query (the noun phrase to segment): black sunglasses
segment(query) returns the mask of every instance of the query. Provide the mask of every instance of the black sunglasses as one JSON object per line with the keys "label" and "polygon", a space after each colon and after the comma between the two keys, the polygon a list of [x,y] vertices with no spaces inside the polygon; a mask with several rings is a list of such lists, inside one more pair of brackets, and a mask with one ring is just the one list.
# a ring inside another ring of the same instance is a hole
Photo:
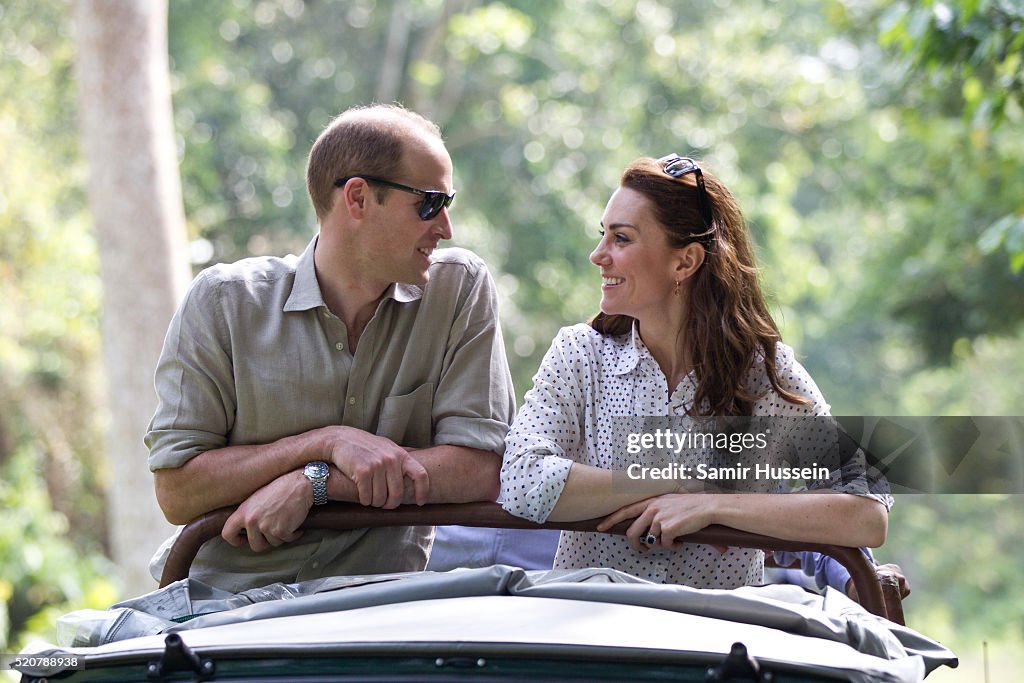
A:
{"label": "black sunglasses", "polygon": [[701,214],[703,218],[705,230],[710,231],[712,227],[712,213],[710,201],[706,188],[702,172],[699,166],[692,158],[680,156],[674,153],[663,157],[658,160],[663,166],[663,171],[668,175],[677,179],[690,173],[695,175],[698,192]]}
{"label": "black sunglasses", "polygon": [[440,191],[418,189],[377,177],[365,175],[354,175],[339,179],[334,182],[335,187],[343,187],[351,178],[360,178],[367,181],[376,183],[421,196],[424,198],[418,210],[419,218],[424,221],[430,220],[437,216],[441,210],[450,206],[455,198],[455,191],[450,196]]}

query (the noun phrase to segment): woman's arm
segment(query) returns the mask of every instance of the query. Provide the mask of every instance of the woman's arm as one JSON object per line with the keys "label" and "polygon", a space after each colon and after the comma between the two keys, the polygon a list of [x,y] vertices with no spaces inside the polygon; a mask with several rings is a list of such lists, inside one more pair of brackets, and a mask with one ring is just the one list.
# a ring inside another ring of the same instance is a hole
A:
{"label": "woman's arm", "polygon": [[887,533],[888,511],[882,503],[871,498],[851,494],[824,492],[806,492],[790,494],[734,494],[726,496],[711,496],[719,499],[715,523],[752,532],[790,540],[820,542],[853,547],[879,547],[884,543]]}
{"label": "woman's arm", "polygon": [[648,533],[658,537],[658,546],[678,549],[677,537],[694,532],[714,523],[753,533],[768,535],[788,540],[826,543],[854,547],[878,547],[884,543],[887,531],[888,510],[881,502],[864,496],[826,492],[802,492],[787,494],[704,494],[694,493],[665,495],[626,506],[608,517],[597,528],[602,531],[621,521],[637,517],[626,533],[631,546],[641,551],[640,535]]}
{"label": "woman's arm", "polygon": [[625,473],[573,462],[561,494],[548,519],[552,521],[576,521],[596,518],[607,515],[625,506],[657,496],[675,492],[679,484],[674,480],[660,480],[652,479],[630,480]]}
{"label": "woman's arm", "polygon": [[576,328],[561,329],[541,363],[531,389],[508,434],[501,476],[503,507],[512,514],[538,522],[553,521],[576,521],[604,516],[630,503],[677,490],[677,482],[670,480],[632,480],[623,472],[615,472],[589,463],[596,459],[592,444],[584,443],[588,436],[587,420],[592,419],[601,361],[591,346],[593,331]]}

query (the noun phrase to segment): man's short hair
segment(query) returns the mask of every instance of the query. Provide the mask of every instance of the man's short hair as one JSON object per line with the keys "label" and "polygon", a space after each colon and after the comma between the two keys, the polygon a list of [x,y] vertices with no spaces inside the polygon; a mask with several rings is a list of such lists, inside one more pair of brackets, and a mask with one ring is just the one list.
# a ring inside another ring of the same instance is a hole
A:
{"label": "man's short hair", "polygon": [[[386,178],[392,177],[399,171],[405,143],[421,135],[441,139],[441,129],[428,119],[397,104],[373,104],[350,108],[331,121],[312,146],[307,162],[307,189],[319,222],[330,212],[333,202],[334,183],[338,179],[354,175],[369,175]],[[378,202],[386,190],[382,188],[378,192]]]}

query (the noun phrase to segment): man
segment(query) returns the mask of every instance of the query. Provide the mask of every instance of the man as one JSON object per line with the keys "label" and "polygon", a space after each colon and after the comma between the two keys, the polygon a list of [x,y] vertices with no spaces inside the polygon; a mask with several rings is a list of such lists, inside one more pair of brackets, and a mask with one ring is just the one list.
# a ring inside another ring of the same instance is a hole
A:
{"label": "man", "polygon": [[[276,581],[297,581],[329,575],[419,570],[425,565],[433,531],[428,526],[336,532],[298,530],[312,505],[331,499],[390,509],[400,504],[495,500],[504,437],[514,412],[513,391],[499,327],[493,283],[480,258],[462,249],[435,250],[440,240],[453,237],[448,210],[454,196],[452,163],[436,125],[398,106],[375,105],[347,110],[330,124],[312,146],[307,167],[308,188],[320,231],[300,257],[248,259],[207,269],[197,277],[170,326],[155,377],[159,404],[146,439],[159,502],[168,520],[179,525],[218,507],[238,505],[219,538],[205,544],[193,565],[192,577],[234,592]],[[161,571],[170,540],[150,566],[155,576]]]}

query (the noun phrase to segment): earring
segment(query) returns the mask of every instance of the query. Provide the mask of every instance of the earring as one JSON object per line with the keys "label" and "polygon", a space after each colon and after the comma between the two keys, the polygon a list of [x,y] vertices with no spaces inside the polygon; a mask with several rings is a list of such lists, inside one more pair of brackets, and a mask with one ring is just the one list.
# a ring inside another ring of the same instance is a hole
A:
{"label": "earring", "polygon": [[675,281],[675,286],[673,290],[673,295],[678,297],[681,293],[681,281]]}

